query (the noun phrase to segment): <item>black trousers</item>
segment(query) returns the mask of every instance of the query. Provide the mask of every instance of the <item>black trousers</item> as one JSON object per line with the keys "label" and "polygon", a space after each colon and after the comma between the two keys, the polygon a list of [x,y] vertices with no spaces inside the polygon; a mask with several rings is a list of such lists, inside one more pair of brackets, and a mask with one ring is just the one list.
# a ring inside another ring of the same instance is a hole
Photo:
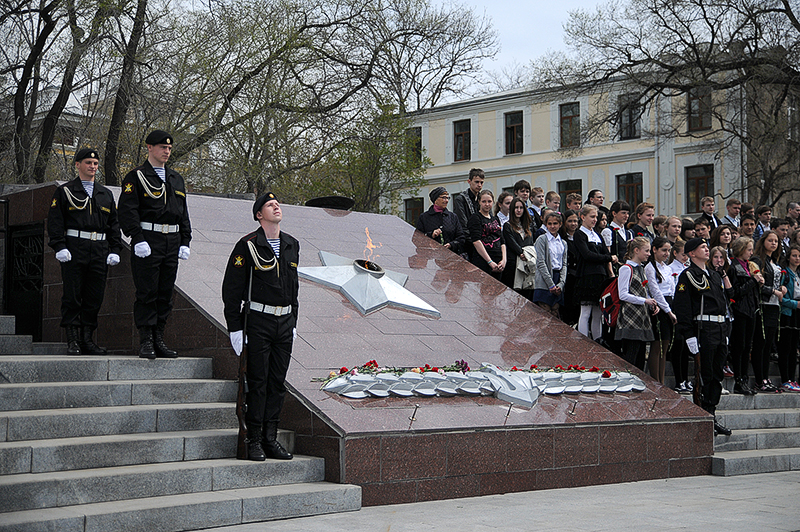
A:
{"label": "black trousers", "polygon": [[733,313],[734,318],[733,327],[730,340],[730,351],[731,355],[733,372],[736,378],[748,379],[748,368],[752,346],[757,317],[751,317],[734,310]]}
{"label": "black trousers", "polygon": [[104,241],[100,242],[68,237],[68,248],[72,256],[70,261],[61,264],[63,287],[61,307],[62,320],[61,327],[73,326],[87,327],[93,330],[97,328],[97,317],[103,301],[108,269],[106,262],[108,254],[108,244]]}
{"label": "black trousers", "polygon": [[778,342],[779,368],[782,382],[795,381],[797,362],[797,350],[800,343],[800,318],[800,311],[794,309],[792,315],[788,316],[781,314],[780,319],[780,337]]}
{"label": "black trousers", "polygon": [[136,299],[134,305],[134,319],[137,328],[159,326],[164,327],[172,309],[172,296],[178,268],[178,253],[180,245],[180,237],[178,233],[162,234],[149,231],[144,231],[148,243],[151,249],[151,254],[144,258],[137,257],[132,249],[131,258],[132,274],[136,292]]}
{"label": "black trousers", "polygon": [[702,402],[701,407],[713,415],[721,396],[723,375],[723,369],[727,356],[727,338],[730,326],[728,322],[723,323],[705,322],[699,322],[699,334],[698,339],[700,351],[700,374],[702,382]]}
{"label": "black trousers", "polygon": [[776,305],[761,305],[761,316],[756,315],[756,320],[751,359],[754,371],[756,385],[760,386],[764,380],[769,378],[770,356],[770,352],[777,336],[779,321],[780,307]]}
{"label": "black trousers", "polygon": [[295,319],[291,314],[279,317],[251,311],[248,317],[247,335],[248,347],[247,373],[249,390],[247,396],[248,409],[246,416],[247,427],[254,431],[266,422],[278,422],[286,391],[285,380],[291,357]]}

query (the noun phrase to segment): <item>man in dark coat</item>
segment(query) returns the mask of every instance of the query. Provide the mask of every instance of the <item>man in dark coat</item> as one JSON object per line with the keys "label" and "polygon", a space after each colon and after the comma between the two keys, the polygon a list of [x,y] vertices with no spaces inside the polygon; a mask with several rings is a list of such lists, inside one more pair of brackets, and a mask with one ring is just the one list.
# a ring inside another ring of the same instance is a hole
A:
{"label": "man in dark coat", "polygon": [[436,187],[430,192],[429,196],[433,205],[419,216],[416,227],[420,231],[430,238],[438,242],[455,253],[459,254],[465,251],[464,246],[467,237],[466,230],[462,227],[458,217],[446,209],[450,199],[449,192],[443,187]]}
{"label": "man in dark coat", "polygon": [[108,268],[120,262],[121,239],[116,207],[111,191],[94,181],[99,165],[99,156],[96,150],[84,147],[75,154],[75,166],[78,173],[77,178],[57,188],[51,202],[48,219],[49,246],[56,251],[56,258],[61,264],[63,285],[61,326],[65,328],[69,354],[106,355],[106,350],[93,342],[93,333],[98,325],[97,317],[103,300]]}
{"label": "man in dark coat", "polygon": [[[228,261],[222,287],[224,311],[232,346],[237,356],[241,355],[244,342],[248,345],[247,373],[248,383],[246,422],[248,459],[260,461],[270,458],[288,460],[293,458],[277,440],[277,428],[286,390],[285,379],[290,360],[298,313],[298,278],[299,242],[290,235],[280,230],[282,211],[275,195],[270,192],[257,199],[253,207],[253,214],[260,227],[237,242]],[[247,313],[247,331],[243,330]]]}
{"label": "man in dark coat", "polygon": [[139,357],[153,359],[157,357],[176,358],[178,354],[164,343],[164,332],[172,307],[172,295],[178,267],[178,260],[188,260],[190,252],[191,229],[187,207],[185,182],[179,173],[171,168],[165,168],[175,141],[166,131],[155,130],[145,138],[149,157],[144,164],[130,171],[124,178],[118,205],[121,230],[131,238],[132,254],[132,272],[136,293],[134,308],[134,320],[140,335]]}

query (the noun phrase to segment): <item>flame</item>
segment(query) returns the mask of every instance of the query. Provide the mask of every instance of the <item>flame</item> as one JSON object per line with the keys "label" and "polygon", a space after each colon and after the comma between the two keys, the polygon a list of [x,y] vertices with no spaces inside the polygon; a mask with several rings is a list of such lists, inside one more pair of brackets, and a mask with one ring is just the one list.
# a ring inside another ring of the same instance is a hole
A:
{"label": "flame", "polygon": [[373,261],[381,256],[376,254],[373,251],[381,247],[382,247],[382,243],[378,242],[377,245],[373,244],[369,231],[368,227],[365,227],[365,231],[367,239],[367,243],[364,250],[364,259],[366,263],[367,268],[369,268],[369,261],[375,262]]}

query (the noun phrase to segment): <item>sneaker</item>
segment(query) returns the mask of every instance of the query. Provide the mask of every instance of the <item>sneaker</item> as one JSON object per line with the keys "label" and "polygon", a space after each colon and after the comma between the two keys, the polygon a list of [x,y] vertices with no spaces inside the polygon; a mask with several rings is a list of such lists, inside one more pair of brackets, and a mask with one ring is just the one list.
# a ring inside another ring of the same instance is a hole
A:
{"label": "sneaker", "polygon": [[681,383],[675,387],[674,391],[680,394],[684,394],[688,393],[688,391],[685,386],[685,383]]}
{"label": "sneaker", "polygon": [[730,391],[728,390],[723,386],[721,390],[721,395],[729,395],[730,393]]}
{"label": "sneaker", "polygon": [[734,374],[732,370],[729,365],[726,364],[723,369],[723,373],[726,378],[734,377]]}
{"label": "sneaker", "polygon": [[778,394],[781,390],[776,386],[772,383],[770,379],[768,379],[766,380],[768,387],[769,385],[769,391],[776,392],[778,392]]}
{"label": "sneaker", "polygon": [[800,391],[793,382],[789,381],[783,383],[780,389],[784,392],[796,392]]}
{"label": "sneaker", "polygon": [[695,390],[694,389],[693,384],[689,381],[687,380],[683,382],[688,392],[691,393]]}

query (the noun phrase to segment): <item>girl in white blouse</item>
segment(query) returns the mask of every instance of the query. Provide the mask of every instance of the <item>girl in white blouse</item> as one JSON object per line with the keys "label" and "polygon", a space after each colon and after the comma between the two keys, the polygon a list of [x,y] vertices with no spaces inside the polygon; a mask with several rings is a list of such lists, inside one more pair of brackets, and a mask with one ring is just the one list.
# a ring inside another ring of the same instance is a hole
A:
{"label": "girl in white blouse", "polygon": [[645,268],[645,273],[651,293],[661,311],[652,321],[655,339],[651,346],[648,364],[651,376],[658,381],[663,384],[665,379],[665,371],[667,355],[673,335],[674,324],[678,321],[670,306],[675,292],[675,285],[672,268],[665,263],[669,258],[672,246],[666,237],[656,237],[651,246],[651,253]]}

